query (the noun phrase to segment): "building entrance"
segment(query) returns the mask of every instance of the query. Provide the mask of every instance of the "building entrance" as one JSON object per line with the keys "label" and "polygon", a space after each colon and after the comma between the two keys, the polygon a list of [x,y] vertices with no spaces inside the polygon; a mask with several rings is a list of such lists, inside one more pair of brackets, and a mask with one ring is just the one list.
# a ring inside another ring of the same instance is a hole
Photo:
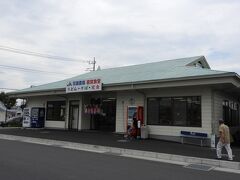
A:
{"label": "building entrance", "polygon": [[116,99],[112,99],[111,98],[107,99],[103,99],[102,102],[102,114],[100,114],[94,117],[95,124],[95,128],[96,130],[105,131],[115,132],[116,120]]}
{"label": "building entrance", "polygon": [[[91,99],[91,105],[89,105],[85,111],[86,112],[90,113],[90,128],[91,130],[106,131],[111,132],[115,132],[116,120],[116,98],[107,98],[101,99],[97,98],[99,99]],[[88,107],[90,107],[90,111],[89,109]]]}
{"label": "building entrance", "polygon": [[78,128],[79,111],[79,102],[77,101],[70,101],[69,110],[69,121],[68,126],[69,130],[77,130]]}

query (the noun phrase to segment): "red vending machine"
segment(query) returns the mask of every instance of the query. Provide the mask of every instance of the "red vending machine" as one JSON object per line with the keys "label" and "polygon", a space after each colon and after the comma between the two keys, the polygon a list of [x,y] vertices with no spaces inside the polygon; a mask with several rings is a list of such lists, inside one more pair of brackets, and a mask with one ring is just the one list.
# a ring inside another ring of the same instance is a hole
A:
{"label": "red vending machine", "polygon": [[137,136],[140,136],[140,129],[141,127],[144,123],[144,111],[143,113],[144,109],[143,106],[128,106],[127,111],[127,117],[126,130],[127,132],[129,128],[133,125],[137,130]]}

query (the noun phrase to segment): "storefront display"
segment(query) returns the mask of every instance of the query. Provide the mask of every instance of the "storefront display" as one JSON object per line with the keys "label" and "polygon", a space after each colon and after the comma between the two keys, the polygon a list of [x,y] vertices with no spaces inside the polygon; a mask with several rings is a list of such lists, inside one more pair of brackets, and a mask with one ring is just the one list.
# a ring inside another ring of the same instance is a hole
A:
{"label": "storefront display", "polygon": [[101,101],[100,99],[91,99],[91,103],[89,104],[84,104],[84,113],[87,114],[92,115],[99,114],[103,114],[103,111]]}

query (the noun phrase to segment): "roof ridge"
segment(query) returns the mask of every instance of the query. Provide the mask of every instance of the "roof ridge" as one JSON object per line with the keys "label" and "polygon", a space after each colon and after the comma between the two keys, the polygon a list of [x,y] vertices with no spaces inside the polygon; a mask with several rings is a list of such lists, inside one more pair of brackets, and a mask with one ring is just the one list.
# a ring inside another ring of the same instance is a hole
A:
{"label": "roof ridge", "polygon": [[179,61],[185,59],[195,58],[197,59],[205,56],[201,55],[199,56],[195,56],[180,58],[174,59],[170,59],[158,61],[145,63],[139,64],[129,65],[117,67],[113,67],[104,69],[104,68],[99,71],[105,70],[119,69],[118,68],[120,69],[128,67],[140,66],[145,65],[158,63],[170,61]]}
{"label": "roof ridge", "polygon": [[[184,66],[187,68],[193,68],[206,71],[220,72],[223,73],[233,73],[235,72],[228,71],[216,70],[214,69],[204,68],[193,66]],[[183,66],[179,66],[177,67],[181,67]]]}
{"label": "roof ridge", "polygon": [[[77,75],[72,77],[57,81],[46,83],[34,86],[35,87],[25,88],[18,91],[21,91],[27,89],[33,89],[48,85],[50,84],[63,82],[69,80],[74,79],[80,76],[85,75],[92,73],[94,73],[106,71],[110,71],[116,69],[121,69],[134,67],[138,67],[148,65],[160,63],[171,61],[179,61],[185,59],[197,59],[201,57],[205,57],[203,56],[191,56],[193,57],[188,57],[173,59],[164,60],[160,61],[151,62],[139,64],[123,66],[119,67],[114,67],[110,68],[102,69],[99,71],[93,71]],[[185,66],[181,66],[179,67],[183,67]]]}

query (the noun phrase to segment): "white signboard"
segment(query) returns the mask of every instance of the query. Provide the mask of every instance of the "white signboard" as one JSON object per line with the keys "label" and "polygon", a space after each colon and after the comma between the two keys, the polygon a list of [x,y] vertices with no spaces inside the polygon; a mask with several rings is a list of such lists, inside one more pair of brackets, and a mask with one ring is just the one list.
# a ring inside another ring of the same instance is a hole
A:
{"label": "white signboard", "polygon": [[211,137],[211,148],[216,148],[216,144],[215,140],[216,140],[215,134],[212,134]]}
{"label": "white signboard", "polygon": [[78,80],[70,81],[67,83],[66,89],[66,93],[82,92],[97,91],[101,91],[102,89],[102,84],[101,79],[97,78],[93,78],[95,79]]}
{"label": "white signboard", "polygon": [[30,116],[30,108],[24,108],[23,111],[23,116]]}
{"label": "white signboard", "polygon": [[31,127],[31,117],[29,116],[24,116],[23,119],[22,123],[22,127],[27,127],[25,128],[30,127]]}
{"label": "white signboard", "polygon": [[23,116],[22,127],[27,127],[25,128],[30,127],[31,127],[31,118],[30,114],[31,116],[30,112],[30,108],[24,108],[23,111]]}

